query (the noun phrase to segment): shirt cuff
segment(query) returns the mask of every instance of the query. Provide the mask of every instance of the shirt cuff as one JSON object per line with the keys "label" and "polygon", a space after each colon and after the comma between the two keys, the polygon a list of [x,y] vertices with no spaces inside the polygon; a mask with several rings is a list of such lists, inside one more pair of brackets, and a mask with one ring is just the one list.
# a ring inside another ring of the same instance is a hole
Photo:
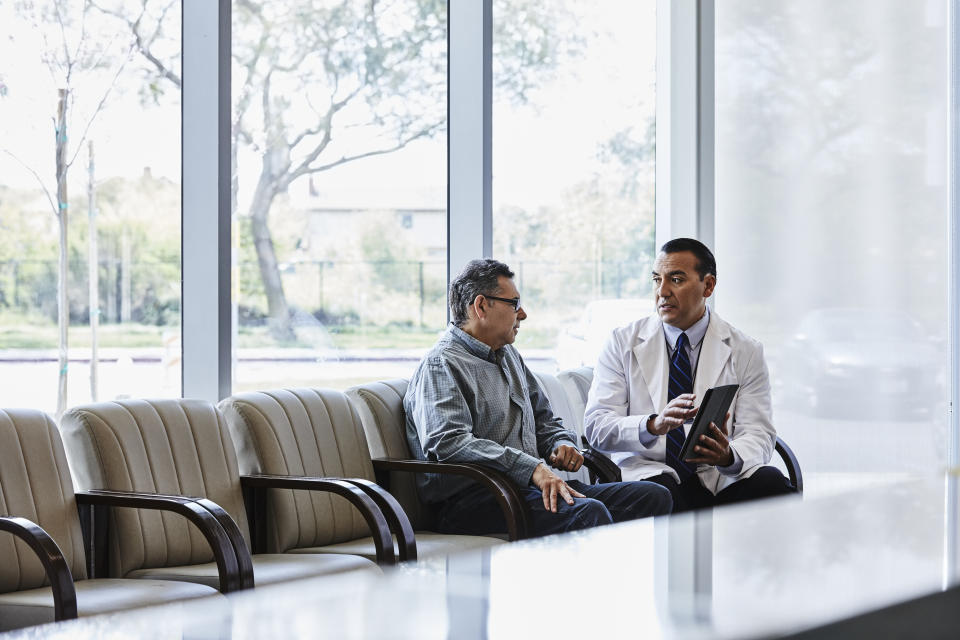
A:
{"label": "shirt cuff", "polygon": [[650,415],[641,416],[641,421],[639,425],[638,439],[645,448],[652,448],[659,440],[659,436],[650,433],[647,429],[647,424],[651,416],[657,414],[648,414]]}
{"label": "shirt cuff", "polygon": [[532,476],[536,468],[543,461],[523,452],[511,470],[509,475],[514,482],[521,488],[529,486],[532,480]]}
{"label": "shirt cuff", "polygon": [[742,471],[743,461],[731,443],[730,451],[731,450],[733,457],[733,462],[729,465],[725,467],[716,466],[717,470],[724,476],[736,476]]}

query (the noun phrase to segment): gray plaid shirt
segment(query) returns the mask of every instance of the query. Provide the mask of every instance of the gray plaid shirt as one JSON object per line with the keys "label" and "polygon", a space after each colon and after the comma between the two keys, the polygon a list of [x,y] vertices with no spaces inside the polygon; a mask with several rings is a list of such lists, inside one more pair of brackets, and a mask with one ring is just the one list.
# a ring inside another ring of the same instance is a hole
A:
{"label": "gray plaid shirt", "polygon": [[[414,457],[424,460],[460,463],[478,463],[504,472],[520,487],[527,486],[537,465],[561,444],[574,445],[576,435],[564,428],[560,420],[552,411],[546,396],[514,347],[508,344],[496,352],[454,325],[450,325],[447,331],[421,362],[412,378],[404,399],[407,439]],[[439,502],[474,483],[467,478],[446,474],[417,474],[417,482],[422,498],[428,502]]]}

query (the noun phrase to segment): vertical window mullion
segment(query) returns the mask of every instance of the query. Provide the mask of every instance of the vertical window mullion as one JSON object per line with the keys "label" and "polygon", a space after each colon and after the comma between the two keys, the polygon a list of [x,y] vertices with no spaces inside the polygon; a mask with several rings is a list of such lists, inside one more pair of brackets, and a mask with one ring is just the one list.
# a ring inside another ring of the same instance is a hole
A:
{"label": "vertical window mullion", "polygon": [[230,55],[231,1],[191,2],[184,0],[182,7],[183,12],[182,166],[182,392],[184,397],[205,399],[214,402],[231,394],[231,338],[230,154]]}
{"label": "vertical window mullion", "polygon": [[492,255],[491,157],[492,62],[492,0],[481,2],[450,2],[448,8],[448,245],[448,282],[470,259]]}

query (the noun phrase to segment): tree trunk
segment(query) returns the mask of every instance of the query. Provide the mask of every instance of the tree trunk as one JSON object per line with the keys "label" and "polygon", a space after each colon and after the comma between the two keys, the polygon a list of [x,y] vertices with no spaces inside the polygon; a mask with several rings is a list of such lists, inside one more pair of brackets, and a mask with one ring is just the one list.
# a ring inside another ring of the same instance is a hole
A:
{"label": "tree trunk", "polygon": [[257,256],[258,265],[267,301],[271,334],[278,340],[287,342],[295,340],[296,336],[292,328],[289,309],[283,289],[281,276],[268,224],[269,211],[276,194],[268,152],[264,154],[263,166],[260,178],[249,209],[252,235]]}
{"label": "tree trunk", "polygon": [[58,421],[66,409],[67,401],[69,304],[68,293],[68,248],[67,225],[68,221],[67,168],[67,113],[69,94],[67,89],[60,89],[57,114],[56,139],[56,152],[57,214],[59,232],[58,287],[58,320],[59,332],[58,355],[58,391],[56,417]]}
{"label": "tree trunk", "polygon": [[100,312],[98,291],[99,287],[97,229],[97,215],[95,203],[94,168],[94,145],[92,139],[88,144],[89,159],[88,200],[88,238],[89,242],[88,271],[89,319],[91,334],[90,383],[91,401],[96,402],[98,398],[98,329]]}

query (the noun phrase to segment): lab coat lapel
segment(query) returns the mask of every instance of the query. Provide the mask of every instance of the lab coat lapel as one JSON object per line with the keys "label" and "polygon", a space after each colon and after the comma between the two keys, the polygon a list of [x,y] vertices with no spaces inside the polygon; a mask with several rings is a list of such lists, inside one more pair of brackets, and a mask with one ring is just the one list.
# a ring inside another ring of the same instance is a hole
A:
{"label": "lab coat lapel", "polygon": [[719,378],[731,355],[731,350],[729,345],[730,333],[727,324],[713,312],[700,351],[695,378],[694,390],[697,406],[701,401],[706,391],[710,388],[716,386]]}
{"label": "lab coat lapel", "polygon": [[638,343],[633,350],[638,362],[643,379],[650,394],[650,399],[655,412],[659,412],[667,404],[667,382],[668,376],[667,353],[661,321],[651,318],[640,331],[638,337]]}

